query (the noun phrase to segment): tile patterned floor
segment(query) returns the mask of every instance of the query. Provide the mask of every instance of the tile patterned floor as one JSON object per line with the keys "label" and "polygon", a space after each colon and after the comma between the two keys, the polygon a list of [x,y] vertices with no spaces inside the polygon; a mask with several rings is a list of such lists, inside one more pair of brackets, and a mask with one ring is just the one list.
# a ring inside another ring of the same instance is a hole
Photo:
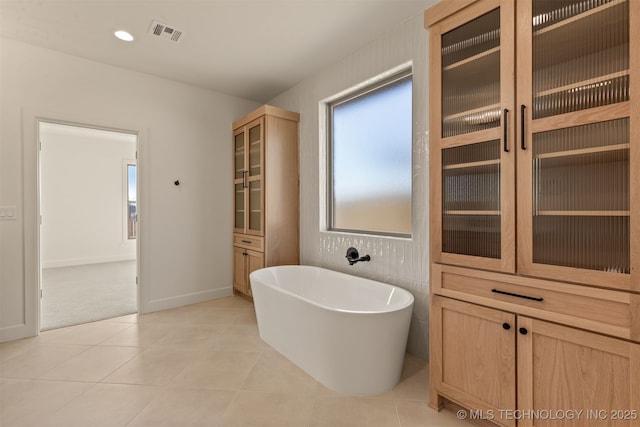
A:
{"label": "tile patterned floor", "polygon": [[253,305],[236,296],[217,300],[140,316],[134,315],[44,332],[38,337],[0,344],[0,427],[98,427],[139,427],[232,426],[357,427],[411,427],[415,426],[464,427],[470,425],[456,419],[453,413],[445,411],[438,413],[427,407],[428,391],[428,366],[423,360],[407,354],[401,383],[383,395],[364,398],[346,396],[327,389],[259,339]]}

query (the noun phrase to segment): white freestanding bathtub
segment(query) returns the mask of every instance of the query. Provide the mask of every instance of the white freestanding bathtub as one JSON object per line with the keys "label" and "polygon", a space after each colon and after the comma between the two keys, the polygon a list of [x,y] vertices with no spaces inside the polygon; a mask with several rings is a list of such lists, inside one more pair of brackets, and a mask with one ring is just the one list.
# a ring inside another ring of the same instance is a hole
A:
{"label": "white freestanding bathtub", "polygon": [[403,364],[414,298],[408,291],[391,285],[312,266],[277,266],[254,271],[250,278],[260,336],[266,342],[325,386],[336,391],[352,395],[374,395],[388,391],[399,382]]}

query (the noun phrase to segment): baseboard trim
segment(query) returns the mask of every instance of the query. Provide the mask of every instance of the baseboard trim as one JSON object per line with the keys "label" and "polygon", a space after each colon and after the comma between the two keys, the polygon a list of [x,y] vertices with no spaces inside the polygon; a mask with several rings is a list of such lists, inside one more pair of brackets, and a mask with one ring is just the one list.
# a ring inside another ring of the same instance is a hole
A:
{"label": "baseboard trim", "polygon": [[20,339],[35,336],[35,334],[30,327],[26,324],[19,324],[0,328],[0,343],[17,340]]}
{"label": "baseboard trim", "polygon": [[227,297],[233,295],[233,287],[227,287],[225,288],[210,290],[188,294],[165,298],[148,301],[141,301],[139,305],[139,314],[143,314],[182,306]]}

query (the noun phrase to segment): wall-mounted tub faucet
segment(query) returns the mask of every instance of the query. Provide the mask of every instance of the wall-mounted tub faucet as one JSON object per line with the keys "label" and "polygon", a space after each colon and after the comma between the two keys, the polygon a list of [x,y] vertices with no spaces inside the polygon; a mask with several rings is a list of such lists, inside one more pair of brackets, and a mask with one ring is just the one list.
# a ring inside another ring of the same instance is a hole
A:
{"label": "wall-mounted tub faucet", "polygon": [[368,255],[366,255],[362,257],[359,256],[358,250],[353,247],[349,247],[347,250],[346,257],[349,263],[349,265],[353,265],[358,262],[363,261],[370,261],[371,257]]}

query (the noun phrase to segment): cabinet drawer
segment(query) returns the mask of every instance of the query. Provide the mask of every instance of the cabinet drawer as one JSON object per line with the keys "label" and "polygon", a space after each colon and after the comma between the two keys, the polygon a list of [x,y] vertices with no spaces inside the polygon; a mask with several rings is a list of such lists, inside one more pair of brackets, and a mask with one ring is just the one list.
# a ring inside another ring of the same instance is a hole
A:
{"label": "cabinet drawer", "polygon": [[632,311],[632,296],[628,293],[511,275],[434,264],[432,270],[432,285],[434,293],[525,315],[627,339],[638,339],[638,332],[634,330]]}
{"label": "cabinet drawer", "polygon": [[263,240],[265,240],[261,237],[245,235],[246,234],[234,234],[234,241],[233,245],[239,247],[261,251],[264,251]]}

